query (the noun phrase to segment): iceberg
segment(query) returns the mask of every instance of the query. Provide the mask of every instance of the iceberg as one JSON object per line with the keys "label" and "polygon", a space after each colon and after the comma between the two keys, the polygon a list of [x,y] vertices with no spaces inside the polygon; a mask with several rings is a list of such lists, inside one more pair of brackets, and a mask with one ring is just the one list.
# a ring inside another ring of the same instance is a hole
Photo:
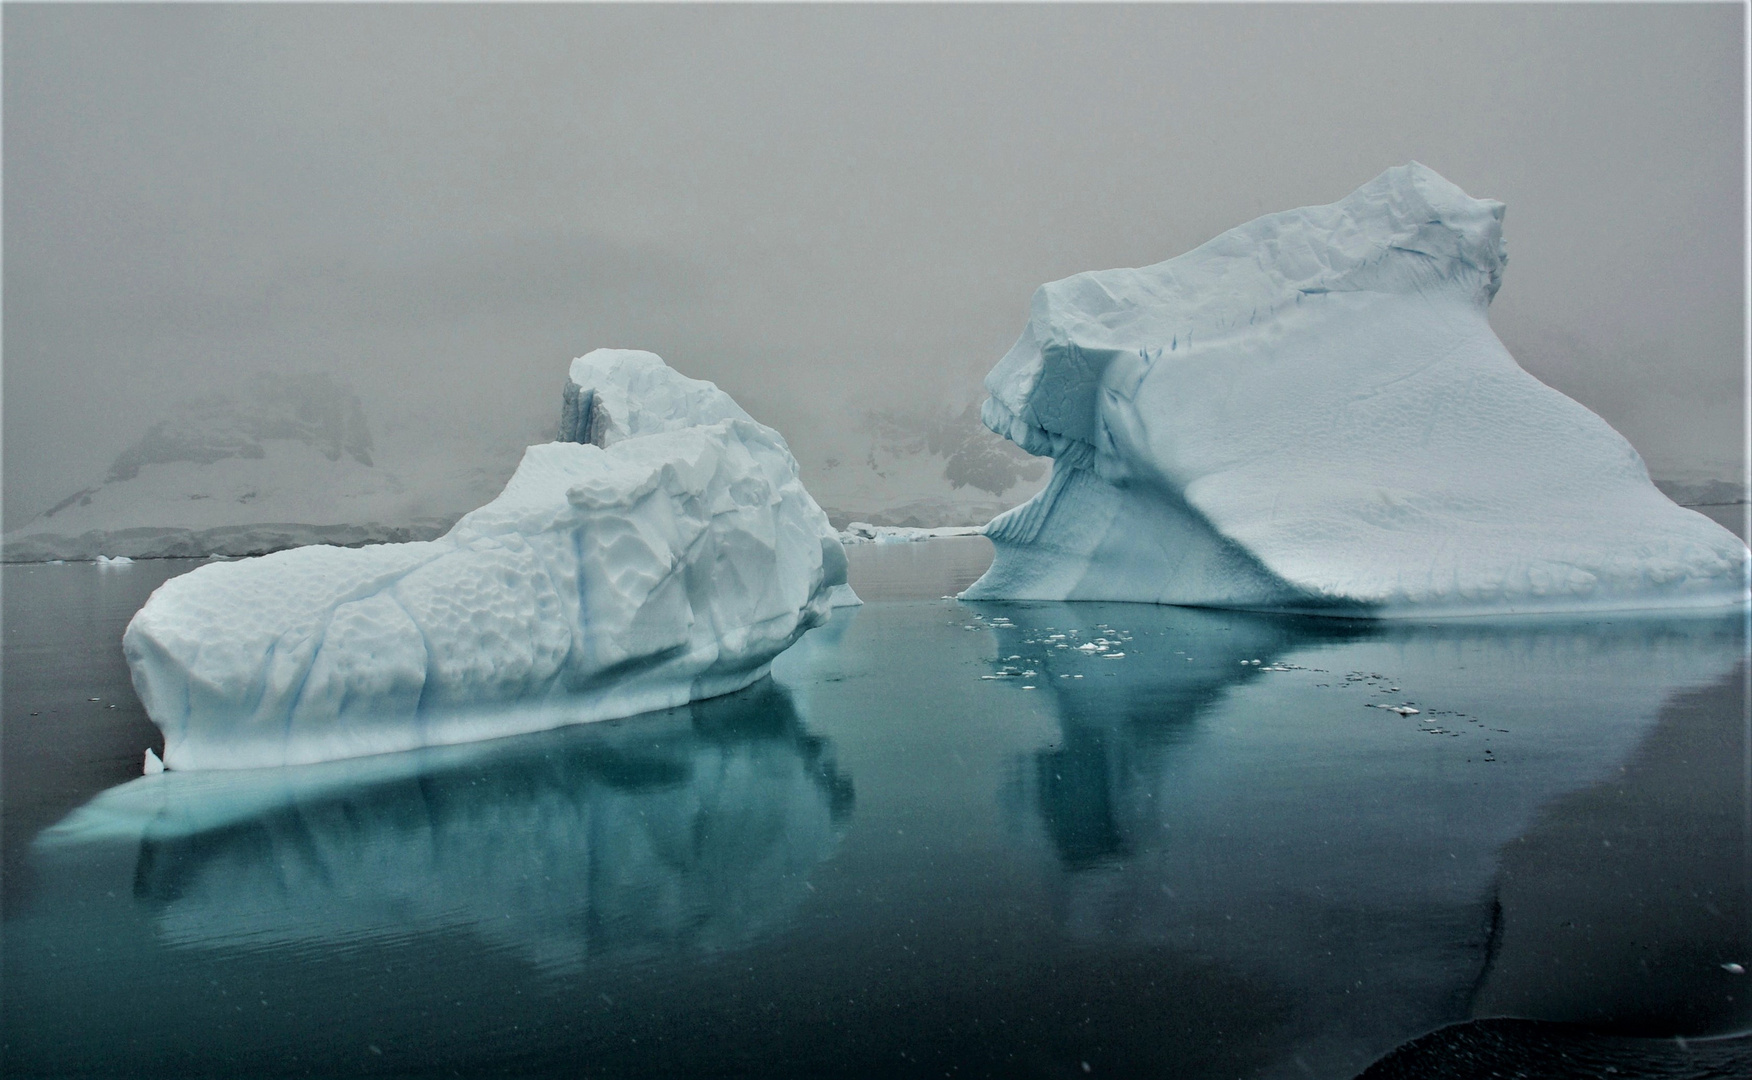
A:
{"label": "iceberg", "polygon": [[1113,600],[1377,617],[1715,607],[1748,601],[1748,548],[1727,530],[1659,493],[1635,449],[1600,417],[1523,371],[1490,328],[1487,313],[1505,266],[1501,203],[1474,199],[1424,165],[1392,168],[1339,202],[1264,216],[1156,266],[1085,273],[1040,287],[1021,338],[987,377],[982,421],[1029,452],[1053,458],[1053,475],[1039,495],[986,526],[997,552],[990,571],[963,594],[966,599]]}
{"label": "iceberg", "polygon": [[846,559],[836,533],[798,479],[798,467],[780,433],[755,421],[712,383],[685,378],[648,351],[598,350],[571,363],[559,441],[529,447],[504,491],[435,540],[359,548],[309,547],[199,569],[161,585],[130,623],[122,641],[136,691],[165,738],[164,767],[175,770],[279,766],[464,742],[667,708],[741,689],[765,675],[771,660],[842,603],[857,603],[846,584]]}

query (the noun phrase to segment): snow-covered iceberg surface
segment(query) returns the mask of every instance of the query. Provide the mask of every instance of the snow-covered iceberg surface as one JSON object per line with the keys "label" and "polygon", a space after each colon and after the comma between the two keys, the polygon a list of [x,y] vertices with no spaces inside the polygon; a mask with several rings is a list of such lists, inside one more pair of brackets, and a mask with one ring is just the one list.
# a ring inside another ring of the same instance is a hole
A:
{"label": "snow-covered iceberg surface", "polygon": [[1054,474],[1043,492],[986,527],[997,551],[993,568],[964,595],[971,599],[1099,599],[1388,616],[1717,606],[1746,602],[1748,548],[1724,528],[1662,496],[1635,450],[1602,419],[1520,369],[1486,319],[1505,263],[1501,203],[1475,199],[1418,163],[1391,169],[1338,203],[1264,216],[1187,253],[1152,267],[1085,273],[1039,288],[1022,337],[987,377],[983,421],[1027,450],[1054,458]]}
{"label": "snow-covered iceberg surface", "polygon": [[713,384],[680,376],[650,352],[599,350],[572,362],[560,441],[531,447],[503,492],[436,540],[353,549],[310,547],[200,568],[159,588],[130,624],[122,640],[136,690],[166,739],[165,765],[171,769],[231,768],[303,763],[481,739],[670,707],[746,687],[837,602],[857,602],[844,585],[846,560],[836,533],[799,481],[796,464],[780,434],[756,422]]}

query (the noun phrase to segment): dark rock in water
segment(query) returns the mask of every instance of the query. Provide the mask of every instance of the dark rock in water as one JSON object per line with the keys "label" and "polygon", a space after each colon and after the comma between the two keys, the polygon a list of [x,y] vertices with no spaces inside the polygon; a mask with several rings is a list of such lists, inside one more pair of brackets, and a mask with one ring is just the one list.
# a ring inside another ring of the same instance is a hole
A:
{"label": "dark rock in water", "polygon": [[1482,1080],[1500,1078],[1555,1080],[1610,1077],[1640,1080],[1724,1080],[1752,1076],[1752,1036],[1696,1041],[1628,1037],[1598,1033],[1576,1026],[1515,1019],[1487,1019],[1451,1025],[1400,1046],[1362,1072],[1356,1080]]}

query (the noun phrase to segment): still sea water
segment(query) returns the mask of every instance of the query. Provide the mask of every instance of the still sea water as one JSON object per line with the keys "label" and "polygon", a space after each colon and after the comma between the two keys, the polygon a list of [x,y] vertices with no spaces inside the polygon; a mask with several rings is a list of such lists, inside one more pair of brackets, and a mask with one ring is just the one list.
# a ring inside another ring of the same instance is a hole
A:
{"label": "still sea water", "polygon": [[1745,615],[1389,625],[1120,604],[965,604],[946,599],[984,571],[991,547],[978,538],[852,548],[853,582],[868,602],[812,632],[750,690],[680,710],[461,747],[286,770],[138,777],[144,750],[162,745],[129,687],[118,636],[153,587],[197,562],[4,567],[4,924],[0,971],[0,1070],[5,1076],[1176,1077],[1544,1076],[1752,1076],[1752,1021],[1752,778]]}

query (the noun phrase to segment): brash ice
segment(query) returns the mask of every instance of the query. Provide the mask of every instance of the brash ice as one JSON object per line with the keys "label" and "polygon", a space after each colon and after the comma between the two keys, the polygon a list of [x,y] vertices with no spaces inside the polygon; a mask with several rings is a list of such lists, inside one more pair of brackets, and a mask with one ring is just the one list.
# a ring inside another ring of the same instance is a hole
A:
{"label": "brash ice", "polygon": [[683,377],[647,351],[598,350],[572,363],[559,441],[530,447],[503,493],[433,541],[348,549],[318,546],[203,567],[160,586],[126,629],[123,644],[135,687],[165,739],[165,764],[172,769],[235,768],[303,763],[475,740],[664,708],[741,689],[766,674],[771,660],[841,603],[853,603],[838,535],[799,481],[797,465],[780,433],[755,421],[713,384]]}

